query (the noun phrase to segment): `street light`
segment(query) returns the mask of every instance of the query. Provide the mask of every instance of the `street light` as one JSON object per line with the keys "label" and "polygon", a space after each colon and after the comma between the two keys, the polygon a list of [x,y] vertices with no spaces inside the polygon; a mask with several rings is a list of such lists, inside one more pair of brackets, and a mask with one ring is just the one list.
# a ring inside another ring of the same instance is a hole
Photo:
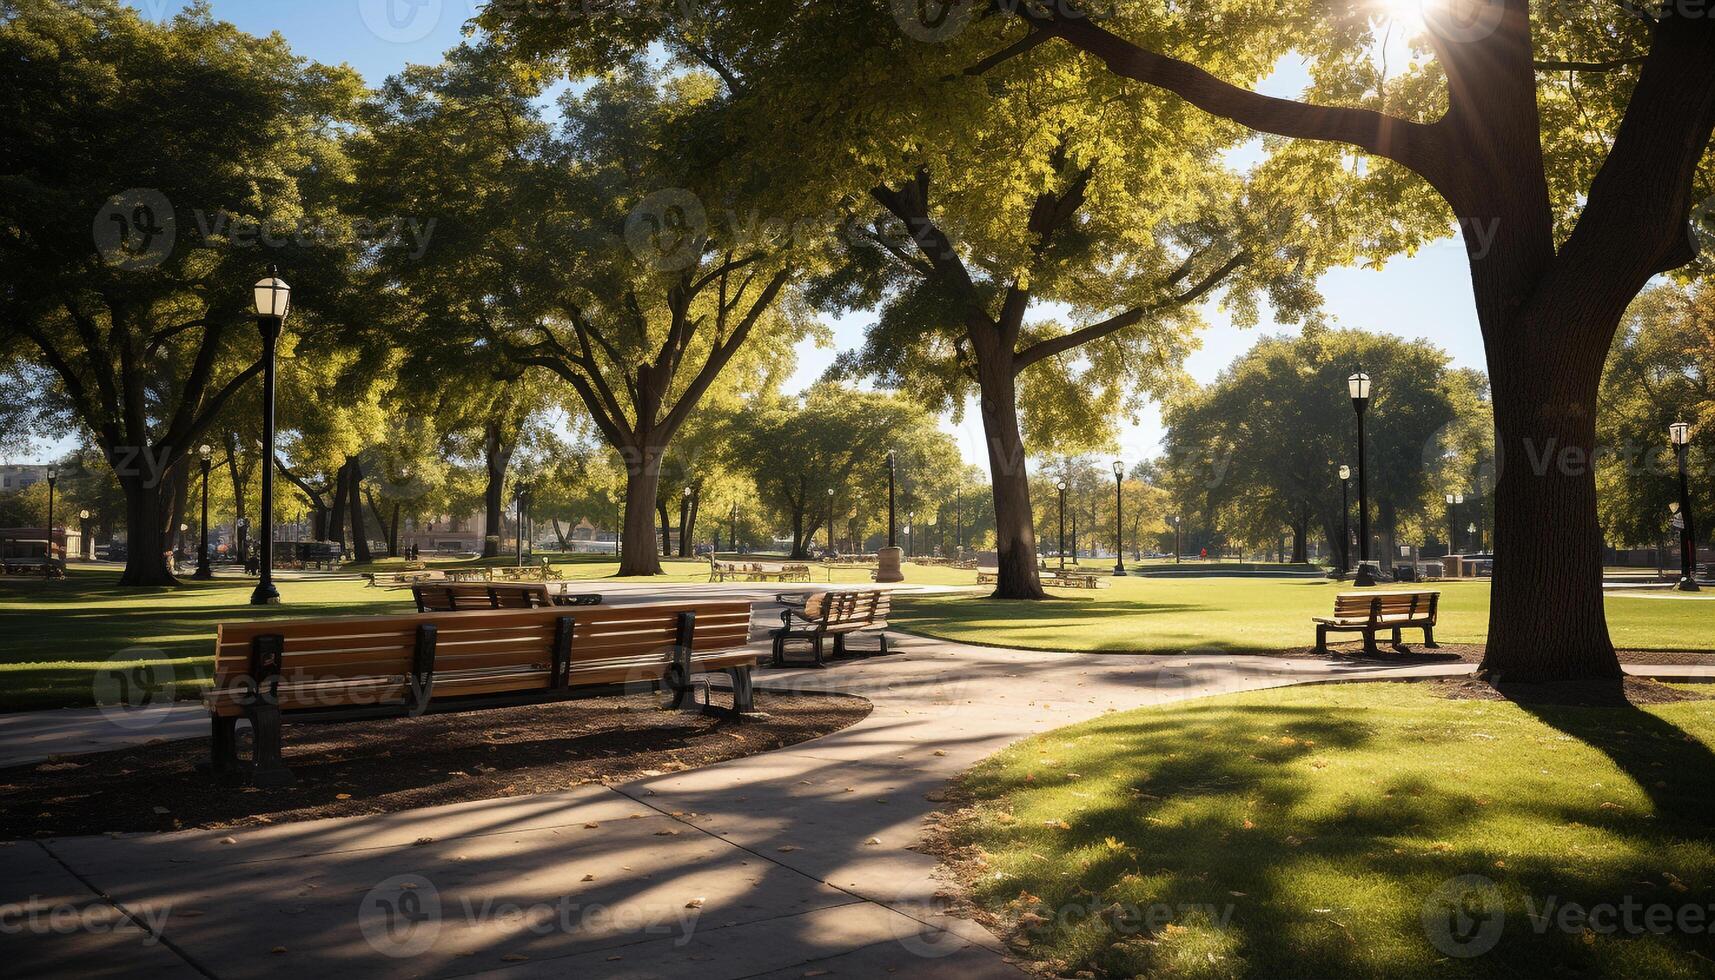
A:
{"label": "street light", "polygon": [[835,551],[834,504],[835,491],[831,487],[826,490],[827,502],[828,528],[828,552],[831,559]]}
{"label": "street light", "polygon": [[1182,548],[1180,534],[1181,536],[1181,517],[1178,515],[1167,515],[1168,522],[1174,527],[1175,533],[1174,559],[1176,565],[1181,563],[1181,554]]}
{"label": "street light", "polygon": [[1465,500],[1463,492],[1449,492],[1444,495],[1444,499],[1447,506],[1447,516],[1449,531],[1448,547],[1450,555],[1456,545],[1457,517],[1456,507],[1464,504]]}
{"label": "street light", "polygon": [[209,499],[209,483],[212,453],[212,448],[207,444],[201,444],[197,450],[202,476],[202,489],[201,518],[198,567],[193,576],[195,580],[212,580],[212,569],[209,562],[208,521]]}
{"label": "street light", "polygon": [[1369,566],[1369,520],[1367,508],[1367,486],[1364,426],[1365,413],[1371,399],[1371,378],[1360,369],[1348,378],[1348,389],[1357,418],[1359,511],[1360,561],[1354,584],[1359,587],[1371,587],[1377,584],[1374,575]]}
{"label": "street light", "polygon": [[1065,535],[1066,531],[1065,516],[1065,506],[1067,483],[1062,479],[1056,485],[1058,493],[1059,511],[1059,529],[1058,538],[1059,568],[1063,573],[1065,565]]}
{"label": "street light", "polygon": [[273,518],[273,473],[275,466],[276,349],[278,340],[290,308],[290,286],[278,277],[276,266],[270,266],[268,276],[255,285],[253,295],[264,359],[264,386],[262,408],[263,435],[262,460],[260,542],[260,579],[251,596],[250,604],[278,604],[280,596],[272,581]]}
{"label": "street light", "polygon": [[84,509],[79,512],[80,523],[79,527],[80,533],[80,559],[93,560],[93,546],[88,535],[87,524],[92,514],[88,509]]}
{"label": "street light", "polygon": [[1342,580],[1350,569],[1350,514],[1349,491],[1352,472],[1350,466],[1342,464],[1338,469],[1338,476],[1340,480],[1342,493],[1342,536],[1340,546],[1340,554],[1341,562],[1339,572],[1335,579]]}
{"label": "street light", "polygon": [[57,467],[50,467],[47,472],[48,494],[47,517],[47,557],[51,561],[54,556],[53,529],[53,523],[55,496],[55,490],[58,474]]}
{"label": "street light", "polygon": [[1122,577],[1127,575],[1123,562],[1123,483],[1124,465],[1122,461],[1116,459],[1113,464],[1113,470],[1116,480],[1116,563],[1113,574],[1117,577]]}
{"label": "street light", "polygon": [[732,528],[731,541],[731,545],[735,554],[739,552],[738,541],[738,521],[739,509],[736,500],[731,507],[731,524]]}
{"label": "street light", "polygon": [[962,523],[962,480],[960,485],[956,485],[955,490],[956,536],[955,549],[957,558],[962,559],[963,546]]}
{"label": "street light", "polygon": [[1477,531],[1477,527],[1475,522],[1470,522],[1467,528],[1472,552],[1475,553],[1480,550],[1475,542],[1475,538]]}
{"label": "street light", "polygon": [[1688,460],[1690,437],[1690,425],[1684,422],[1676,422],[1669,427],[1670,441],[1675,451],[1678,473],[1680,497],[1678,515],[1680,521],[1682,574],[1677,586],[1680,591],[1694,592],[1700,590],[1696,580],[1696,542],[1694,518],[1690,503],[1688,484]]}
{"label": "street light", "polygon": [[895,488],[897,463],[895,450],[890,449],[887,453],[888,485],[888,530],[887,547],[892,548],[897,546],[895,506]]}

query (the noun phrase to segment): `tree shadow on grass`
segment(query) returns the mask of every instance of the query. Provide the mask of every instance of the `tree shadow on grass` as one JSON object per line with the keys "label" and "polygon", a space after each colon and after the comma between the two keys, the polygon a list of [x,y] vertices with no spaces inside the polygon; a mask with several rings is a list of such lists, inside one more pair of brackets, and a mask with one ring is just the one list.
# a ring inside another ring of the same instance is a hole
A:
{"label": "tree shadow on grass", "polygon": [[[1416,722],[1407,713],[1373,725],[1366,711],[1285,703],[1174,708],[1157,715],[1140,712],[1074,727],[1017,747],[974,770],[962,787],[982,803],[955,822],[950,843],[980,849],[979,871],[966,876],[978,901],[1014,929],[1015,949],[1059,973],[1326,976],[1634,975],[1695,972],[1694,959],[1712,952],[1706,932],[1597,936],[1534,921],[1529,914],[1551,900],[1590,907],[1634,897],[1658,902],[1675,900],[1680,881],[1642,872],[1676,854],[1678,875],[1700,887],[1715,866],[1702,842],[1715,796],[1708,779],[1677,779],[1687,785],[1668,792],[1655,785],[1664,771],[1708,773],[1708,750],[1676,727],[1637,709],[1527,708],[1532,717],[1595,746],[1650,793],[1656,813],[1604,809],[1540,783],[1526,787],[1517,767],[1502,778],[1484,770],[1532,751],[1553,767],[1555,750],[1541,741],[1475,742],[1466,708]],[[1436,903],[1448,885],[1473,879],[1504,908],[1491,948],[1453,942]],[[1586,773],[1570,766],[1560,779],[1580,780]],[[1649,767],[1659,754],[1670,770]]]}

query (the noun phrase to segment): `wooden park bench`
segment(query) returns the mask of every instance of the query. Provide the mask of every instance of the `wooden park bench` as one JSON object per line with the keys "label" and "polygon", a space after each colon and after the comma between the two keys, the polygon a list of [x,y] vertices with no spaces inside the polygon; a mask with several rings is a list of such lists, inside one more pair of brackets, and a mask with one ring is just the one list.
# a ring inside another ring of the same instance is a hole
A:
{"label": "wooden park bench", "polygon": [[365,573],[364,577],[368,583],[366,587],[403,588],[426,582],[445,581],[445,574],[435,570],[409,568],[402,571]]}
{"label": "wooden park bench", "polygon": [[885,655],[889,650],[885,632],[892,594],[883,590],[848,592],[819,592],[810,594],[801,606],[789,604],[782,614],[782,626],[771,631],[774,666],[785,666],[786,643],[791,640],[808,640],[814,652],[814,663],[819,666],[825,663],[823,641],[827,636],[833,636],[835,657],[846,654],[846,639],[849,634],[865,630],[874,630],[880,632],[878,655]]}
{"label": "wooden park bench", "polygon": [[38,576],[48,580],[63,580],[66,576],[64,565],[59,560],[42,557],[11,557],[0,560],[0,575]]}
{"label": "wooden park bench", "polygon": [[1047,586],[1070,588],[1096,589],[1101,587],[1100,577],[1094,573],[1070,570],[1053,569],[1042,575],[1042,583]]}
{"label": "wooden park bench", "polygon": [[569,594],[550,591],[545,583],[505,582],[431,582],[413,585],[412,590],[419,612],[446,612],[476,609],[535,608],[553,605],[599,605],[603,599],[599,593],[583,594]]}
{"label": "wooden park bench", "polygon": [[[748,601],[691,601],[582,609],[559,607],[352,618],[285,620],[223,624],[217,628],[214,686],[203,698],[212,720],[211,772],[224,781],[244,781],[260,786],[290,785],[294,779],[282,760],[282,726],[287,722],[324,722],[383,717],[415,717],[427,712],[462,711],[654,690],[667,693],[666,708],[694,707],[697,676],[724,670],[732,679],[732,713],[753,713],[751,670],[758,657],[747,649],[751,610]],[[239,718],[249,718],[255,736],[252,759],[238,758],[235,726]]]}
{"label": "wooden park bench", "polygon": [[756,562],[723,562],[710,556],[711,569],[709,581],[786,582],[807,582],[811,580],[811,569],[807,563],[775,565]]}
{"label": "wooden park bench", "polygon": [[1378,654],[1374,636],[1381,630],[1391,630],[1393,647],[1403,649],[1401,629],[1422,628],[1425,648],[1437,648],[1432,632],[1437,620],[1439,591],[1363,592],[1340,593],[1336,596],[1334,612],[1331,617],[1315,617],[1317,632],[1316,652],[1327,654],[1326,637],[1329,632],[1358,632],[1363,633],[1366,653]]}

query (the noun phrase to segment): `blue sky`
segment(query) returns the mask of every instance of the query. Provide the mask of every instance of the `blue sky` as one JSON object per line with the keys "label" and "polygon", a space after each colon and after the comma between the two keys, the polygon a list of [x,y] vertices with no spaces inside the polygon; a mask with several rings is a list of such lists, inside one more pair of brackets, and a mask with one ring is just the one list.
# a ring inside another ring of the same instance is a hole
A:
{"label": "blue sky", "polygon": [[[374,84],[407,64],[436,61],[442,51],[458,43],[462,25],[475,12],[475,0],[213,0],[214,13],[253,33],[280,32],[298,53],[327,63],[349,63]],[[1463,248],[1454,237],[1430,245],[1413,257],[1398,257],[1379,270],[1348,268],[1331,271],[1321,281],[1328,314],[1341,326],[1427,338],[1447,351],[1457,366],[1483,367],[1483,355]],[[1267,323],[1251,330],[1237,329],[1212,305],[1204,310],[1210,326],[1187,366],[1197,381],[1208,381],[1263,334],[1292,329]],[[869,317],[854,315],[834,321],[835,348],[801,350],[793,387],[805,386],[822,372],[838,350],[857,346]],[[1156,455],[1161,437],[1159,414],[1152,405],[1136,423],[1124,426],[1119,453],[1129,461]],[[958,437],[967,461],[987,465],[979,425],[971,412],[963,426],[946,425]],[[1273,95],[1292,96],[1302,88],[1306,76],[1296,64],[1284,63],[1262,88]],[[133,6],[158,19],[183,8],[185,0],[129,0]]]}

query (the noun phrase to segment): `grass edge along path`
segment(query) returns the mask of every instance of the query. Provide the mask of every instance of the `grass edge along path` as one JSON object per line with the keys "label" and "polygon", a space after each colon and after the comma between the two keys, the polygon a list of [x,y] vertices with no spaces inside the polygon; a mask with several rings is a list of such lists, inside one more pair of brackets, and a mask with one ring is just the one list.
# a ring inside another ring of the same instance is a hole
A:
{"label": "grass edge along path", "polygon": [[976,766],[961,779],[931,844],[962,882],[979,915],[1009,938],[1015,955],[1040,972],[1056,975],[1291,976],[1708,976],[1715,961],[1715,842],[1708,831],[1715,808],[1715,700],[1629,708],[1567,708],[1442,699],[1432,684],[1366,683],[1268,690],[1115,713],[1019,742]]}

